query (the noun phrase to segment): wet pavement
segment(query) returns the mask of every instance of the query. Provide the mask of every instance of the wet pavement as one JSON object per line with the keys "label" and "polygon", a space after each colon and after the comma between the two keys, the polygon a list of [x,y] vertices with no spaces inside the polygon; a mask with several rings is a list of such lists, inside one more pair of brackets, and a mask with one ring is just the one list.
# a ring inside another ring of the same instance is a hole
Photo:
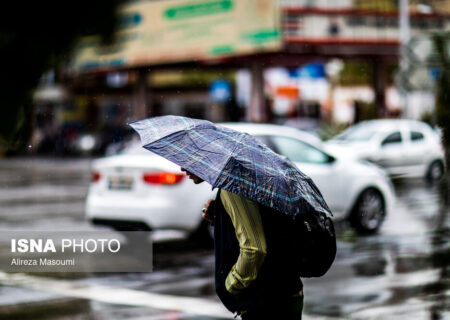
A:
{"label": "wet pavement", "polygon": [[[449,277],[450,247],[450,218],[440,209],[437,187],[419,179],[394,180],[397,198],[393,212],[387,218],[379,233],[371,236],[358,236],[343,223],[337,223],[338,237],[338,254],[332,269],[321,279],[305,279],[305,319],[450,319],[450,281]],[[206,319],[233,319],[231,315],[223,308],[214,293],[213,282],[213,250],[186,240],[166,240],[154,244],[154,273],[82,274],[9,274],[0,271],[0,319]],[[0,230],[95,230],[84,218],[84,202],[90,177],[88,160],[62,159],[9,159],[0,161]]]}

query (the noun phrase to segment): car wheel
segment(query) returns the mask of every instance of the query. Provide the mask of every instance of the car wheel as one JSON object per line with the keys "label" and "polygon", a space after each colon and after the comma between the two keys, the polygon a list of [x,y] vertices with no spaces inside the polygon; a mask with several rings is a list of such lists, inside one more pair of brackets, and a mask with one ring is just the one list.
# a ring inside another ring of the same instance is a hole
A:
{"label": "car wheel", "polygon": [[444,172],[444,168],[443,163],[439,160],[434,160],[429,166],[427,173],[427,179],[430,181],[436,181],[440,179],[443,176]]}
{"label": "car wheel", "polygon": [[371,188],[363,191],[358,198],[350,217],[350,222],[352,226],[358,233],[363,234],[370,234],[376,232],[380,227],[385,217],[385,205],[383,197],[379,191],[375,189]]}

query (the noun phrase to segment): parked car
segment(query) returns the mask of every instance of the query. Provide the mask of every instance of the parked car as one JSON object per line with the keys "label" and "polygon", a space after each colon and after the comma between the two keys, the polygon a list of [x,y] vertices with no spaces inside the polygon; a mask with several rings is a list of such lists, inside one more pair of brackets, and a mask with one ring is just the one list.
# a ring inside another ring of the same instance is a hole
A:
{"label": "parked car", "polygon": [[[203,225],[201,221],[201,209],[206,200],[215,196],[208,184],[195,185],[182,174],[179,167],[164,159],[142,148],[138,141],[119,155],[97,160],[93,164],[92,180],[86,206],[87,217],[96,224],[108,225],[118,230],[141,229],[159,229],[174,228],[193,232]],[[222,125],[251,134],[270,147],[276,152],[291,159],[305,173],[310,176],[318,186],[331,209],[336,219],[348,219],[353,227],[364,233],[375,232],[381,225],[385,216],[390,210],[393,200],[392,188],[384,172],[373,165],[351,160],[343,160],[325,152],[322,148],[320,139],[310,134],[291,128],[275,125],[228,123]]]}
{"label": "parked car", "polygon": [[392,176],[425,177],[431,180],[437,180],[444,174],[444,151],[438,133],[431,128],[428,124],[413,120],[386,119],[384,120],[378,120],[364,121],[349,128],[326,143],[326,150],[335,153],[351,155],[359,159],[363,159],[374,163],[382,167]]}

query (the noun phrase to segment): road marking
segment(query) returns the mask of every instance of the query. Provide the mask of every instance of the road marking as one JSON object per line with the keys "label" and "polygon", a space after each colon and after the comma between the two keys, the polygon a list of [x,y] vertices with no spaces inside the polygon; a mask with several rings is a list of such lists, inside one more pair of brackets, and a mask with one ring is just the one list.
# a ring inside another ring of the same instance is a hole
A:
{"label": "road marking", "polygon": [[61,280],[38,277],[20,273],[14,274],[6,273],[0,271],[0,281],[2,285],[17,286],[64,295],[65,296],[92,300],[105,303],[132,306],[148,307],[165,310],[169,310],[204,316],[220,318],[231,318],[231,314],[221,303],[202,298],[185,297],[155,293],[102,285],[90,284],[82,284],[65,280]]}

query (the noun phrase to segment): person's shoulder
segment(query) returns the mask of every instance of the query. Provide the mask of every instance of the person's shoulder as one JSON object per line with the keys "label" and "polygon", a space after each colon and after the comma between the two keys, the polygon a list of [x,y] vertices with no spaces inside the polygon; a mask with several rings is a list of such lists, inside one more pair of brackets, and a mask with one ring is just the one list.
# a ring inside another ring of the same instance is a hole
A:
{"label": "person's shoulder", "polygon": [[220,199],[223,203],[225,202],[229,202],[233,194],[233,193],[230,192],[226,190],[222,189],[220,191]]}
{"label": "person's shoulder", "polygon": [[232,201],[236,203],[240,203],[257,204],[254,201],[241,195],[225,190],[222,189],[220,195],[221,200],[227,202]]}
{"label": "person's shoulder", "polygon": [[222,189],[220,193],[220,195],[221,199],[225,199],[223,198],[230,199],[247,199],[241,195],[235,193]]}

